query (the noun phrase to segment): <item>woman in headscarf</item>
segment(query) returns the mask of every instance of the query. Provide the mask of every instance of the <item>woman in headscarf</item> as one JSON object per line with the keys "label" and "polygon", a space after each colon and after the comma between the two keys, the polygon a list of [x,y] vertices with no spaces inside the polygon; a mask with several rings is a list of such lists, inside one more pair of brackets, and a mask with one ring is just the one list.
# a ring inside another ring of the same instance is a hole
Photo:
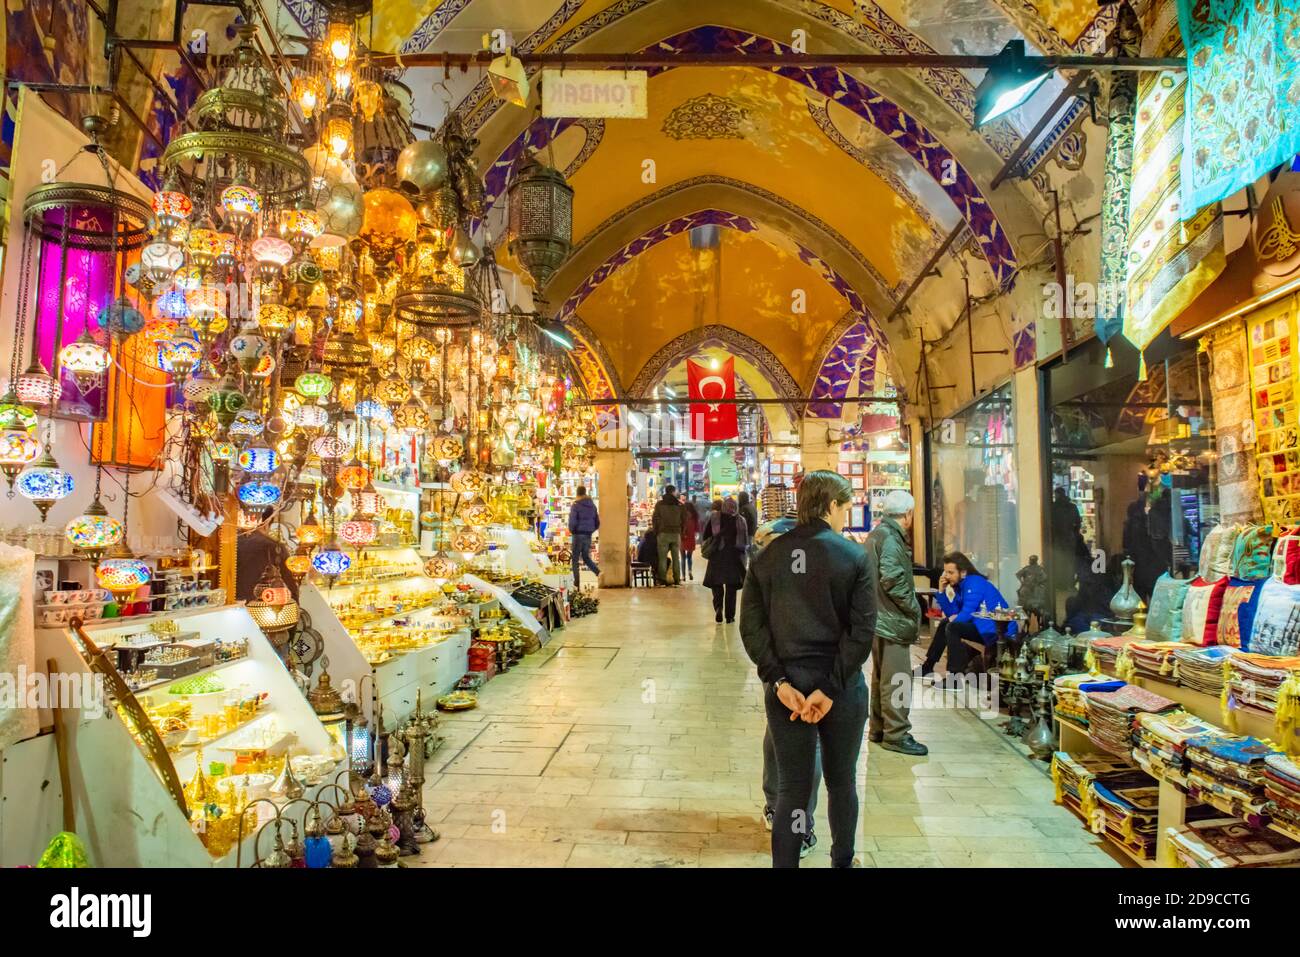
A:
{"label": "woman in headscarf", "polygon": [[749,530],[743,517],[739,516],[737,502],[729,496],[721,502],[720,510],[711,513],[707,526],[708,537],[713,543],[707,558],[708,565],[703,584],[711,589],[716,622],[728,622],[734,622],[737,596],[745,577],[746,567],[746,551],[749,541]]}

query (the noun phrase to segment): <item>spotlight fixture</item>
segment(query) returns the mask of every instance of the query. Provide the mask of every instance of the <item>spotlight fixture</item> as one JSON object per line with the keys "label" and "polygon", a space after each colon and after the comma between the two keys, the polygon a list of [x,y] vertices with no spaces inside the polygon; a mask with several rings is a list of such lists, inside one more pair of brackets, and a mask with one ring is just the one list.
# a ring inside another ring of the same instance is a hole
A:
{"label": "spotlight fixture", "polygon": [[550,320],[539,320],[538,327],[543,334],[566,350],[573,350],[575,341],[562,322],[550,318]]}
{"label": "spotlight fixture", "polygon": [[996,63],[988,69],[975,91],[974,127],[978,128],[991,121],[1012,111],[1028,100],[1051,74],[1052,70],[1042,64],[1038,58],[1031,59],[1026,56],[1024,40],[1015,39],[1008,42],[998,54]]}

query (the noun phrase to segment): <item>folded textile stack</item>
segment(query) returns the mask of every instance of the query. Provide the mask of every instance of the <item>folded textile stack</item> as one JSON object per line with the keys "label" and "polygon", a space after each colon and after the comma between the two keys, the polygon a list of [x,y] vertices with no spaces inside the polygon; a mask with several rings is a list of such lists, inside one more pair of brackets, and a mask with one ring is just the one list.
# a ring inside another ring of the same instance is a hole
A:
{"label": "folded textile stack", "polygon": [[1090,648],[1096,667],[1100,670],[1111,674],[1115,673],[1116,660],[1121,650],[1127,645],[1139,639],[1129,635],[1120,635],[1101,638],[1095,638],[1090,641]]}
{"label": "folded textile stack", "polygon": [[1225,679],[1223,661],[1234,653],[1232,648],[1219,645],[1206,647],[1189,647],[1177,650],[1174,654],[1174,674],[1179,684],[1195,691],[1216,697],[1221,695]]}
{"label": "folded textile stack", "polygon": [[1167,828],[1170,849],[1183,865],[1194,868],[1291,867],[1300,865],[1300,843],[1274,831],[1254,829],[1239,820],[1220,817]]}
{"label": "folded textile stack", "polygon": [[1273,825],[1284,830],[1300,841],[1300,768],[1292,758],[1279,754],[1265,756],[1265,795],[1271,803],[1269,807]]}
{"label": "folded textile stack", "polygon": [[1228,660],[1226,682],[1231,695],[1229,706],[1272,719],[1276,716],[1278,701],[1284,685],[1291,679],[1287,687],[1295,687],[1295,675],[1300,672],[1300,657],[1278,657],[1235,651]]}
{"label": "folded textile stack", "polygon": [[1088,722],[1089,739],[1108,753],[1129,757],[1132,751],[1132,729],[1134,715],[1141,712],[1158,713],[1175,709],[1177,704],[1169,699],[1131,684],[1114,691],[1085,693]]}
{"label": "folded textile stack", "polygon": [[1256,738],[1229,734],[1217,731],[1190,737],[1185,742],[1185,752],[1188,765],[1187,783],[1194,796],[1227,810],[1257,827],[1265,825],[1270,817],[1265,791],[1265,759],[1280,752]]}
{"label": "folded textile stack", "polygon": [[1084,785],[1091,792],[1089,826],[1094,833],[1104,833],[1111,839],[1127,848],[1139,858],[1153,859],[1158,827],[1158,782],[1142,770],[1129,768],[1099,774]]}
{"label": "folded textile stack", "polygon": [[1134,743],[1133,756],[1140,766],[1153,775],[1181,782],[1186,770],[1186,743],[1190,738],[1220,731],[1214,725],[1183,709],[1159,713],[1139,713],[1134,720]]}
{"label": "folded textile stack", "polygon": [[1115,679],[1109,679],[1089,673],[1079,673],[1060,676],[1053,680],[1054,711],[1056,715],[1086,727],[1088,722],[1086,708],[1085,693],[1093,691],[1113,691],[1123,687],[1125,682]]}
{"label": "folded textile stack", "polygon": [[1173,682],[1173,665],[1174,655],[1178,650],[1195,647],[1182,642],[1166,641],[1133,641],[1126,646],[1127,655],[1134,667],[1136,675],[1156,678]]}
{"label": "folded textile stack", "polygon": [[1063,751],[1055,751],[1050,772],[1056,785],[1056,803],[1062,804],[1090,820],[1093,797],[1087,786],[1098,776],[1133,771],[1127,763],[1107,755],[1086,753],[1074,754]]}

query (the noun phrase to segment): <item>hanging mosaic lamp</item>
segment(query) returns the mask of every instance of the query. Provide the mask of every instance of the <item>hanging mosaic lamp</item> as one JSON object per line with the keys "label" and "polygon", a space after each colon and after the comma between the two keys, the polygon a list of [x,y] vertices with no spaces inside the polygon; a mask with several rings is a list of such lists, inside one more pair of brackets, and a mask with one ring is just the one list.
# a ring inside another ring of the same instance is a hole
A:
{"label": "hanging mosaic lamp", "polygon": [[431,424],[429,413],[420,401],[412,395],[403,404],[394,415],[394,425],[406,435],[419,435],[428,431]]}
{"label": "hanging mosaic lamp", "polygon": [[280,501],[282,496],[282,491],[277,484],[266,482],[250,482],[242,484],[238,490],[238,498],[241,504],[251,509],[258,509],[272,507]]}
{"label": "hanging mosaic lamp", "polygon": [[96,580],[101,587],[107,589],[119,603],[125,603],[143,586],[151,580],[152,573],[148,565],[140,559],[134,557],[122,543],[114,550],[115,556],[101,560],[95,569]]}
{"label": "hanging mosaic lamp", "polygon": [[287,306],[279,303],[266,302],[259,304],[257,324],[263,333],[274,338],[283,334],[293,327],[294,321],[294,312]]}
{"label": "hanging mosaic lamp", "polygon": [[268,354],[270,347],[269,340],[247,327],[230,340],[229,351],[244,372],[249,373],[254,371],[264,356]]}
{"label": "hanging mosaic lamp", "polygon": [[363,519],[353,519],[340,524],[338,533],[340,538],[347,544],[356,547],[363,547],[373,542],[378,536],[378,527],[375,522]]}
{"label": "hanging mosaic lamp", "polygon": [[97,496],[83,514],[70,520],[65,527],[65,537],[77,552],[93,562],[97,561],[111,547],[119,543],[123,537],[123,527],[121,523],[110,516]]}
{"label": "hanging mosaic lamp", "polygon": [[324,577],[332,585],[336,579],[351,567],[351,558],[339,548],[335,537],[331,536],[324,548],[312,557],[311,562],[313,569]]}
{"label": "hanging mosaic lamp", "polygon": [[279,457],[275,450],[265,447],[253,447],[243,450],[238,454],[237,463],[240,470],[248,474],[265,475],[275,472],[279,464]]}
{"label": "hanging mosaic lamp", "polygon": [[37,416],[34,410],[20,401],[16,393],[11,389],[0,397],[0,430],[21,429],[31,433],[35,431],[37,424]]}
{"label": "hanging mosaic lamp", "polygon": [[368,480],[364,488],[354,494],[355,508],[358,515],[372,517],[377,516],[385,506],[384,500],[380,494],[374,487],[372,482]]}
{"label": "hanging mosaic lamp", "polygon": [[25,467],[36,460],[40,453],[40,443],[24,429],[9,429],[0,434],[0,471],[7,479],[11,496],[15,480]]}
{"label": "hanging mosaic lamp", "polygon": [[238,231],[244,230],[260,215],[262,208],[262,199],[260,193],[250,186],[238,182],[224,188],[221,194],[220,204],[227,223]]}
{"label": "hanging mosaic lamp", "polygon": [[23,404],[37,408],[52,407],[58,400],[61,394],[61,387],[39,360],[35,358],[29,368],[18,376],[14,386],[17,397]]}
{"label": "hanging mosaic lamp", "polygon": [[539,291],[544,288],[571,251],[574,192],[559,170],[543,165],[534,154],[525,160],[508,188],[509,251],[528,271]]}
{"label": "hanging mosaic lamp", "polygon": [[312,453],[325,460],[341,458],[348,450],[348,445],[341,439],[333,435],[326,435],[313,440],[310,447]]}
{"label": "hanging mosaic lamp", "polygon": [[309,430],[323,429],[330,419],[327,410],[321,406],[308,404],[300,407],[294,412],[294,423],[299,427]]}
{"label": "hanging mosaic lamp", "polygon": [[74,481],[72,475],[59,467],[48,446],[41,458],[20,473],[16,483],[18,492],[33,503],[41,514],[42,522],[46,519],[49,509],[54,505],[71,494],[74,488]]}
{"label": "hanging mosaic lamp", "polygon": [[261,435],[266,427],[261,415],[250,409],[242,409],[233,416],[227,429],[229,436],[233,439],[240,439],[255,438]]}
{"label": "hanging mosaic lamp", "polygon": [[461,564],[441,550],[437,554],[427,559],[424,564],[424,572],[428,577],[441,581],[446,581],[459,576],[461,569]]}
{"label": "hanging mosaic lamp", "polygon": [[296,584],[301,582],[303,578],[311,568],[311,558],[308,547],[304,545],[292,555],[285,559],[285,564]]}
{"label": "hanging mosaic lamp", "polygon": [[332,390],[334,386],[333,380],[327,375],[317,372],[304,372],[297,377],[294,384],[295,389],[303,396],[309,399],[318,399],[328,395]]}
{"label": "hanging mosaic lamp", "polygon": [[59,353],[58,366],[71,375],[77,388],[83,396],[101,383],[103,375],[111,363],[111,358],[107,350],[91,339],[87,330],[83,330],[81,334],[75,341],[64,346]]}
{"label": "hanging mosaic lamp", "polygon": [[96,319],[98,326],[121,340],[133,335],[143,329],[146,320],[143,314],[126,297],[120,297],[100,310]]}
{"label": "hanging mosaic lamp", "polygon": [[202,348],[193,329],[186,325],[179,325],[174,336],[159,343],[158,352],[160,368],[172,375],[178,385],[183,387],[190,374],[198,365],[202,357]]}
{"label": "hanging mosaic lamp", "polygon": [[355,459],[338,471],[337,479],[338,483],[342,488],[350,491],[358,492],[370,482],[370,474],[368,469],[361,465]]}
{"label": "hanging mosaic lamp", "polygon": [[169,229],[173,229],[187,221],[193,210],[193,203],[184,193],[174,190],[165,190],[155,193],[153,201],[153,211],[160,224]]}
{"label": "hanging mosaic lamp", "polygon": [[158,287],[170,281],[184,263],[184,253],[180,247],[166,242],[155,242],[147,245],[141,250],[140,262],[145,276]]}
{"label": "hanging mosaic lamp", "polygon": [[313,510],[309,509],[305,517],[299,524],[296,532],[299,543],[304,546],[314,546],[321,543],[324,539],[324,528],[317,522]]}

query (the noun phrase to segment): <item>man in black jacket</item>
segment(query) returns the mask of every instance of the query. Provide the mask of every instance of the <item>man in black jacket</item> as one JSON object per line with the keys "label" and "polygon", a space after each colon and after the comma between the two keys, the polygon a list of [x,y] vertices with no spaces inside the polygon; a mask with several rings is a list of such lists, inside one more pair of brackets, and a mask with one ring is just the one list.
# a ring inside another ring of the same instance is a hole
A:
{"label": "man in black jacket", "polygon": [[862,668],[870,653],[876,618],[876,576],[864,549],[840,535],[852,504],[852,490],[847,480],[832,471],[809,472],[798,490],[798,525],[769,544],[752,562],[742,593],[741,632],[745,648],[766,687],[765,701],[768,725],[776,751],[779,782],[773,826],[772,849],[774,867],[798,867],[802,838],[812,827],[808,817],[818,741],[828,795],[832,867],[852,867],[858,810],[856,768],[868,712],[868,694]]}

